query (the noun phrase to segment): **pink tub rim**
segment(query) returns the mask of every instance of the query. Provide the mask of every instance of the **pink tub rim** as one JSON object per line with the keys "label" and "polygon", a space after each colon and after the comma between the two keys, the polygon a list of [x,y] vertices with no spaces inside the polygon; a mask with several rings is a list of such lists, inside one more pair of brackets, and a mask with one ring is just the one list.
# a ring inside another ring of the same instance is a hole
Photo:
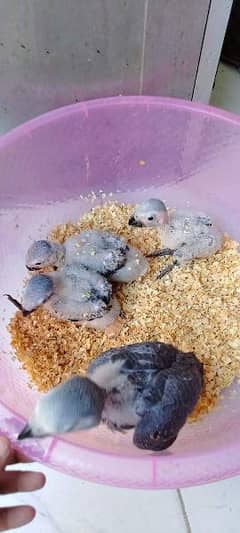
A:
{"label": "pink tub rim", "polygon": [[[164,489],[178,489],[199,485],[212,483],[240,475],[239,446],[235,443],[228,447],[227,454],[225,448],[215,448],[210,451],[201,454],[197,453],[190,456],[183,455],[179,455],[177,460],[174,455],[148,454],[143,453],[143,455],[138,457],[131,456],[131,462],[137,466],[142,461],[149,464],[151,472],[151,479],[142,482],[131,480],[126,475],[126,481],[122,476],[118,476],[117,472],[122,471],[125,465],[125,460],[130,458],[113,452],[112,454],[90,448],[69,443],[59,436],[55,436],[51,440],[47,453],[42,457],[31,448],[31,445],[27,445],[27,456],[36,461],[59,472],[67,474],[63,470],[62,465],[52,463],[49,465],[48,459],[57,442],[62,443],[72,449],[80,450],[87,456],[87,460],[94,465],[94,475],[90,469],[87,473],[84,467],[81,476],[82,480],[99,484],[104,484],[120,488],[157,490]],[[9,434],[0,430],[0,435],[4,435],[12,440],[13,446],[22,453],[26,453],[26,449],[25,444],[20,444],[11,438]],[[24,419],[15,411],[0,401],[0,420],[1,418],[1,406],[22,423]],[[169,480],[166,474],[168,467],[172,470],[175,464],[176,468],[176,477]],[[111,471],[109,476],[108,462],[113,458],[116,460],[116,472]],[[161,461],[164,461],[164,466],[165,474],[163,478],[161,475]],[[102,468],[98,470],[99,461],[105,466],[104,475]],[[67,475],[75,476],[74,471],[68,468]],[[209,464],[211,464],[211,468],[209,472]]]}
{"label": "pink tub rim", "polygon": [[192,110],[192,111],[200,113],[206,113],[211,116],[231,122],[237,125],[240,125],[240,117],[228,111],[222,110],[209,105],[175,98],[155,96],[146,96],[134,95],[132,96],[118,96],[95,99],[71,104],[49,111],[26,122],[14,128],[0,137],[0,148],[1,148],[19,138],[23,133],[28,134],[37,127],[44,125],[50,121],[57,120],[66,115],[77,113],[80,111],[84,114],[88,113],[88,110],[113,105],[144,105],[148,106],[161,105],[164,107],[173,107]]}

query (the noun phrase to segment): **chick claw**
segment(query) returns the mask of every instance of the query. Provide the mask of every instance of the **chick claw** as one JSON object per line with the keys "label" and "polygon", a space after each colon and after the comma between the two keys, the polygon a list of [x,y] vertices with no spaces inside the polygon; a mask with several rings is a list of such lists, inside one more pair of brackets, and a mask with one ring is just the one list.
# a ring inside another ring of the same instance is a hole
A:
{"label": "chick claw", "polygon": [[177,261],[173,261],[175,262],[165,267],[158,275],[156,279],[162,279],[165,275],[169,273],[177,266],[178,266],[178,262]]}
{"label": "chick claw", "polygon": [[103,422],[107,427],[110,431],[115,432],[117,431],[123,434],[127,433],[126,432],[126,429],[120,427],[115,423],[109,420],[103,419]]}
{"label": "chick claw", "polygon": [[147,258],[156,257],[173,256],[175,251],[169,248],[164,248],[166,249],[158,250],[156,251],[151,253],[146,256]]}

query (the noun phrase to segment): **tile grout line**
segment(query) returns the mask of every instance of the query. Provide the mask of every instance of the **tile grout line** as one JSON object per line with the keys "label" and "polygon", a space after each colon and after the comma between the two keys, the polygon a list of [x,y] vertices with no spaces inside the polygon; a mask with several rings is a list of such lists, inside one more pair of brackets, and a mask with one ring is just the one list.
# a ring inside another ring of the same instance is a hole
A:
{"label": "tile grout line", "polygon": [[143,85],[144,71],[145,55],[146,35],[147,26],[148,14],[148,10],[149,0],[145,0],[144,10],[144,14],[143,33],[143,41],[142,45],[141,62],[140,76],[139,85],[139,94],[141,95],[143,91]]}
{"label": "tile grout line", "polygon": [[188,533],[192,533],[192,530],[188,515],[186,509],[182,494],[180,489],[177,489],[176,492],[177,492],[177,496],[179,501],[183,516],[185,525],[186,527],[186,532]]}

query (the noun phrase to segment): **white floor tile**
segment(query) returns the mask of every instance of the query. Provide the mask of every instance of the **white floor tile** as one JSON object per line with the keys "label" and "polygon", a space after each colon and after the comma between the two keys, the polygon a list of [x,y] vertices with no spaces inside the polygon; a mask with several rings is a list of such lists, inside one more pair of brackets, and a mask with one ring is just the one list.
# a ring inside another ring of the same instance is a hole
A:
{"label": "white floor tile", "polygon": [[222,533],[239,533],[240,529],[239,521],[240,513],[239,509],[240,477],[237,477],[210,485],[181,490],[185,506],[191,527],[193,533],[215,533],[218,531]]}
{"label": "white floor tile", "polygon": [[16,531],[24,533],[40,533],[44,530],[48,533],[131,533],[135,531],[141,533],[186,533],[184,519],[176,491],[142,491],[118,489],[88,483],[58,473],[36,464],[27,466],[28,469],[41,470],[45,472],[47,479],[46,487],[37,493],[3,497],[7,500],[3,504],[15,505],[21,503],[29,503],[39,510],[37,517],[33,523]]}

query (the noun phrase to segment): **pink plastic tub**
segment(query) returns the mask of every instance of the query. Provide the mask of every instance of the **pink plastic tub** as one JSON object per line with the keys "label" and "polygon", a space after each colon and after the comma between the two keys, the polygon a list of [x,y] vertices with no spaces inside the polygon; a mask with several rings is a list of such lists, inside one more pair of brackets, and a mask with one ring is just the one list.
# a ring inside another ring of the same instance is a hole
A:
{"label": "pink plastic tub", "polygon": [[[92,206],[91,202],[79,197],[95,191],[101,201],[101,190],[120,200],[136,201],[149,195],[160,196],[172,205],[199,207],[218,217],[233,237],[240,238],[240,213],[239,209],[240,189],[240,119],[234,116],[211,108],[175,100],[150,97],[119,97],[78,104],[49,113],[22,126],[0,139],[0,249],[1,255],[0,294],[10,292],[19,296],[25,271],[24,264],[25,250],[32,239],[45,236],[49,228],[56,223],[75,218]],[[216,410],[196,424],[186,426],[170,450],[159,455],[141,451],[133,447],[130,434],[126,436],[114,434],[103,428],[71,435],[66,438],[51,438],[40,441],[27,441],[21,445],[23,451],[31,457],[63,472],[92,481],[124,487],[153,488],[173,488],[209,482],[240,473],[240,451],[239,396],[228,389]],[[0,430],[14,439],[31,411],[37,396],[36,392],[28,388],[25,374],[11,357],[6,325],[13,311],[7,300],[0,296],[0,377],[1,383]],[[234,384],[234,389],[239,391],[239,386]]]}

